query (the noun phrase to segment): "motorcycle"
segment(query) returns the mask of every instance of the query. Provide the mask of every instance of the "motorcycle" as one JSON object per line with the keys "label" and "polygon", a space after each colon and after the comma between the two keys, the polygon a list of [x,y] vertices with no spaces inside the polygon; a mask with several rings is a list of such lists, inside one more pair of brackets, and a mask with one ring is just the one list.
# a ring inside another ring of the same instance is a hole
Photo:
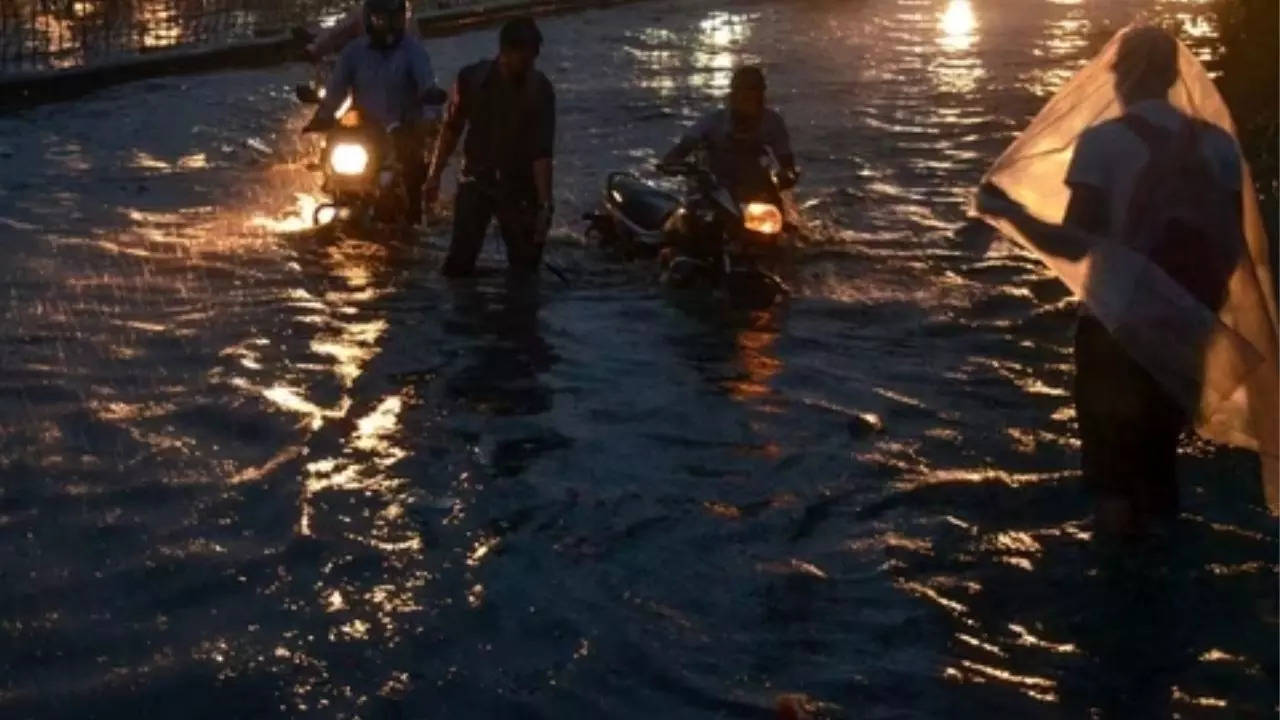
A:
{"label": "motorcycle", "polygon": [[[322,173],[321,189],[330,199],[315,206],[312,221],[315,226],[322,227],[338,221],[360,228],[376,225],[401,225],[407,220],[408,201],[401,164],[396,154],[396,134],[410,130],[397,123],[383,129],[366,121],[348,99],[337,111],[335,121],[325,132],[325,140],[319,164],[310,166]],[[324,94],[323,80],[328,66],[321,62],[317,67],[316,81],[295,86],[295,95],[304,104],[320,104]],[[424,99],[425,103],[435,109],[427,115],[439,117],[439,107],[447,100],[446,92],[433,87]]]}
{"label": "motorcycle", "polygon": [[702,163],[690,162],[658,165],[660,173],[686,179],[689,190],[683,198],[657,188],[630,173],[612,172],[606,180],[601,211],[584,215],[589,224],[587,232],[601,247],[626,259],[657,258],[663,285],[673,289],[699,289],[723,292],[735,306],[768,307],[788,297],[791,291],[778,273],[789,257],[794,229],[784,218],[782,192],[794,185],[794,178],[785,177],[779,172],[770,172],[756,190],[737,200]]}

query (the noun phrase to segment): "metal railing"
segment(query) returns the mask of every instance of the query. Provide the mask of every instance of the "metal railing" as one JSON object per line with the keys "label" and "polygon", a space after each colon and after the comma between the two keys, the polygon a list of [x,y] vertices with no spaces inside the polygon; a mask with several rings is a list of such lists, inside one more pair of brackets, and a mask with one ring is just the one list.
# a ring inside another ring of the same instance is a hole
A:
{"label": "metal railing", "polygon": [[[161,49],[205,46],[278,34],[295,25],[317,25],[355,6],[360,0],[0,0],[0,74],[89,66]],[[493,0],[413,0],[414,10],[423,13],[488,4]]]}

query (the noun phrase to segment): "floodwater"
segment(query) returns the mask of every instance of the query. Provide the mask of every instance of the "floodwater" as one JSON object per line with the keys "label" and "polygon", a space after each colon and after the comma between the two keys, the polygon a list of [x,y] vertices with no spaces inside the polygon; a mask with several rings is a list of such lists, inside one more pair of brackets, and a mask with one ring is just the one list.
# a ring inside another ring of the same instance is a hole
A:
{"label": "floodwater", "polygon": [[[544,66],[557,84],[560,107],[559,210],[553,256],[572,283],[546,276],[537,291],[508,287],[497,272],[453,286],[439,279],[440,232],[417,242],[316,238],[291,211],[316,189],[288,85],[306,76],[302,66],[150,81],[0,119],[0,469],[0,716],[8,718],[771,718],[784,695],[821,718],[1273,717],[1277,680],[1276,525],[1262,508],[1251,458],[1187,441],[1182,466],[1186,510],[1171,542],[1117,554],[1091,544],[1069,393],[1072,304],[1033,259],[957,232],[967,191],[1043,100],[1105,35],[1100,17],[1120,24],[1141,8],[1181,14],[1210,47],[1193,1],[907,0],[724,2],[665,0],[547,19]],[[723,91],[733,64],[763,61],[806,172],[797,196],[813,229],[787,306],[753,317],[663,297],[646,268],[616,265],[583,247],[577,215],[591,207],[608,169],[642,169]],[[442,74],[491,51],[488,30],[429,42]]]}

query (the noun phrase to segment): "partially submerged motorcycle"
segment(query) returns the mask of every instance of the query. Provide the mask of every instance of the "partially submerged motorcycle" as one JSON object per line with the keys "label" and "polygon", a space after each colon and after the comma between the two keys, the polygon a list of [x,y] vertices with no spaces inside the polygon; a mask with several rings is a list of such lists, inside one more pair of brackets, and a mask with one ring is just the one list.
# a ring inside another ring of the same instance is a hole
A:
{"label": "partially submerged motorcycle", "polygon": [[[396,153],[396,134],[408,130],[397,123],[385,128],[368,121],[347,100],[339,110],[334,123],[327,129],[318,169],[323,177],[321,189],[330,199],[315,206],[312,220],[315,225],[322,226],[337,222],[360,228],[372,225],[400,225],[405,223],[409,204],[400,161]],[[296,85],[295,92],[300,102],[317,105],[323,98],[323,87],[317,83]],[[434,87],[424,99],[427,105],[438,109],[447,99],[445,92]],[[438,111],[427,113],[438,117]]]}
{"label": "partially submerged motorcycle", "polygon": [[793,250],[794,228],[784,217],[783,192],[794,185],[794,179],[775,171],[766,173],[767,182],[757,183],[757,191],[740,192],[741,198],[735,198],[702,163],[686,162],[657,166],[661,173],[686,179],[688,191],[683,199],[648,184],[632,173],[614,172],[606,180],[601,211],[583,216],[589,222],[588,233],[600,246],[627,259],[657,258],[664,286],[676,289],[700,289],[723,292],[734,306],[767,307],[785,299],[791,292],[779,274]]}

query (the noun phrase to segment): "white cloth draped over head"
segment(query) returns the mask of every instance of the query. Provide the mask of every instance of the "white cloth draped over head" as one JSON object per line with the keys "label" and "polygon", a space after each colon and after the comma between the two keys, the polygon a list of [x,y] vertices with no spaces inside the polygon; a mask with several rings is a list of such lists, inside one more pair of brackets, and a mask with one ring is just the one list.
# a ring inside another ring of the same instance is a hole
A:
{"label": "white cloth draped over head", "polygon": [[[1280,369],[1277,365],[1277,323],[1275,294],[1268,264],[1268,243],[1247,165],[1241,157],[1230,168],[1239,174],[1241,212],[1213,229],[1212,241],[1237,245],[1226,249],[1235,266],[1226,282],[1225,299],[1217,309],[1206,306],[1144,254],[1142,245],[1122,236],[1125,222],[1112,222],[1111,237],[1090,237],[1086,255],[1072,259],[1049,252],[1001,217],[983,217],[1007,236],[1037,253],[1134,358],[1189,411],[1200,434],[1213,441],[1258,451],[1261,459],[1264,492],[1273,512],[1279,504]],[[1125,114],[1125,97],[1140,97],[1133,84],[1151,81],[1143,60],[1144,47],[1157,55],[1159,42],[1177,47],[1176,77],[1166,99],[1179,113],[1232,140],[1227,146],[1239,156],[1235,127],[1225,104],[1204,68],[1186,47],[1154,28],[1134,25],[1122,31],[1055,95],[983,178],[1000,188],[1038,220],[1057,225],[1063,222],[1072,192],[1066,181],[1080,137],[1088,131]]]}

